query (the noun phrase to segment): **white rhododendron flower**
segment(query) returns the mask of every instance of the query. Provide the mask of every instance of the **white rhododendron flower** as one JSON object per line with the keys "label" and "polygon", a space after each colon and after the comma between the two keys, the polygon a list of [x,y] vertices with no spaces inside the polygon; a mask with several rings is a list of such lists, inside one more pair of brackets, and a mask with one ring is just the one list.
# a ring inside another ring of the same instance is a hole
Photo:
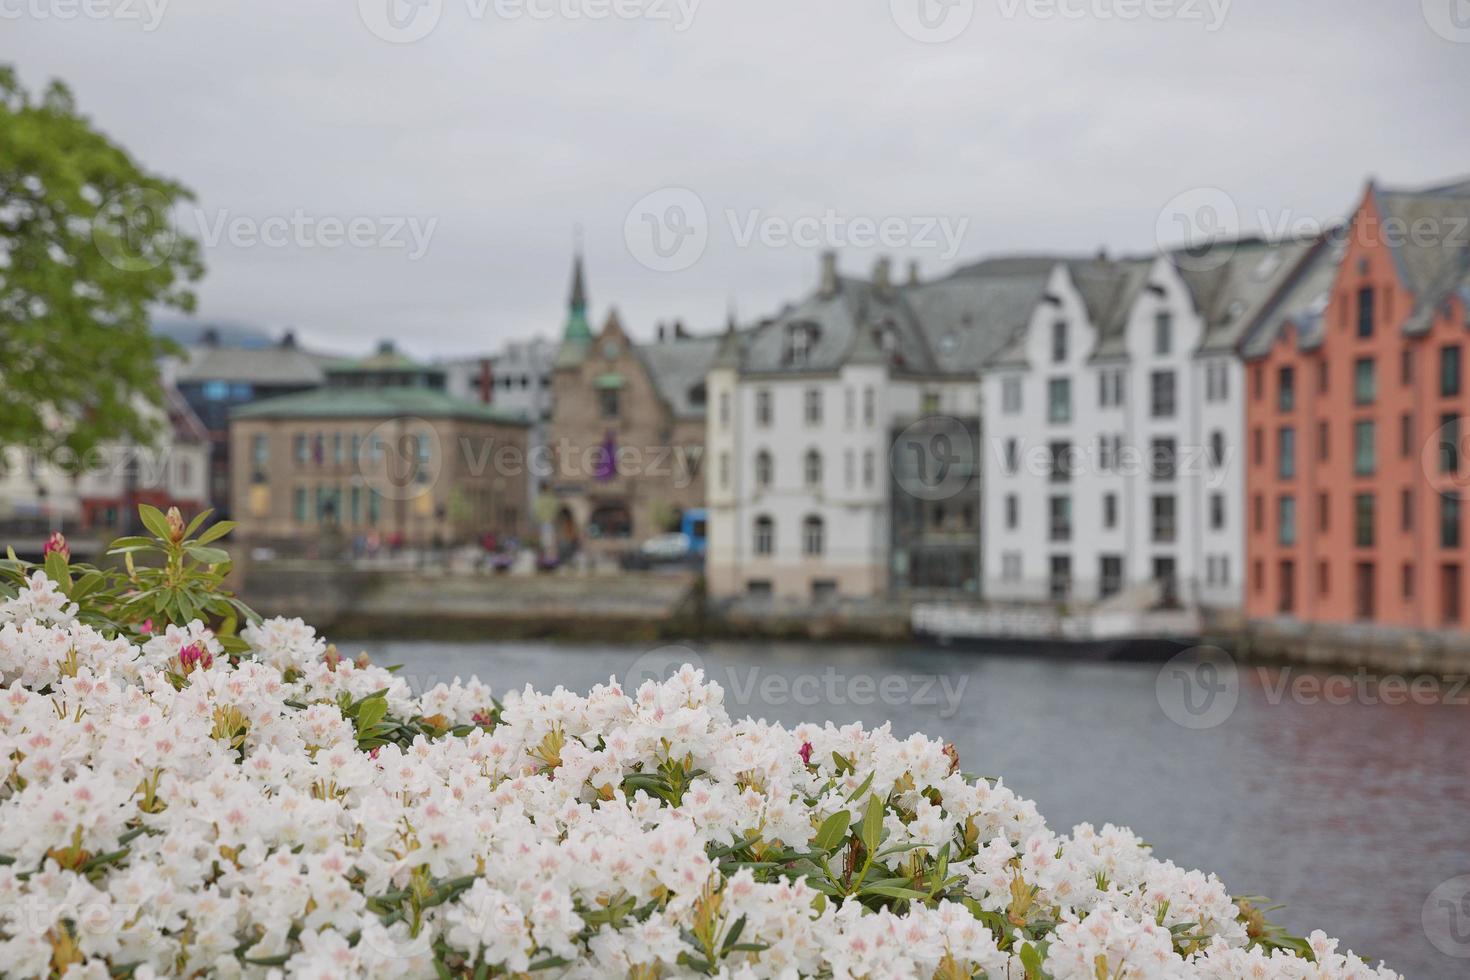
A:
{"label": "white rhododendron flower", "polygon": [[1029,966],[1052,978],[1391,978],[1319,933],[1292,941],[1234,900],[1217,878],[1158,860],[1128,829],[1084,825],[1062,836],[1000,781],[967,780],[951,747],[918,735],[898,740],[886,727],[782,726],[728,717],[721,688],[692,667],[625,693],[614,680],[587,693],[514,691],[498,699],[477,679],[437,685],[419,696],[387,669],[340,656],[300,620],[272,619],[243,629],[244,655],[197,622],[167,626],[138,647],[82,624],[58,588],[38,572],[0,610],[0,972],[9,977],[208,976],[245,977],[627,976],[1025,978]]}

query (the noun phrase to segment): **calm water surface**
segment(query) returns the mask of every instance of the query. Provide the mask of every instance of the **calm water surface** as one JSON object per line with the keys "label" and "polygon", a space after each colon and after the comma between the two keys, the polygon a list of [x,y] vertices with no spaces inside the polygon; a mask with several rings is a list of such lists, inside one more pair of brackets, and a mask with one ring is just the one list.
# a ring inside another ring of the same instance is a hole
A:
{"label": "calm water surface", "polygon": [[[1287,906],[1274,917],[1299,934],[1318,926],[1367,958],[1382,959],[1408,977],[1470,977],[1470,959],[1452,959],[1430,945],[1420,921],[1425,898],[1442,881],[1470,873],[1470,710],[1461,704],[1470,693],[1428,704],[1310,703],[1278,696],[1279,671],[1242,670],[1239,704],[1220,725],[1192,731],[1168,719],[1157,692],[1159,665],[1082,663],[937,650],[768,644],[715,644],[691,648],[710,678],[722,684],[732,717],[751,715],[777,721],[889,722],[899,737],[918,731],[956,743],[965,771],[1003,778],[1016,792],[1036,800],[1052,827],[1063,831],[1083,821],[1126,825],[1154,846],[1156,856],[1217,873],[1235,895],[1264,895]],[[581,692],[615,674],[625,684],[687,657],[679,650],[510,643],[465,644],[387,642],[344,645],[344,651],[366,649],[379,664],[404,664],[404,674],[416,688],[475,674],[500,693],[529,683],[542,690],[559,684]]]}

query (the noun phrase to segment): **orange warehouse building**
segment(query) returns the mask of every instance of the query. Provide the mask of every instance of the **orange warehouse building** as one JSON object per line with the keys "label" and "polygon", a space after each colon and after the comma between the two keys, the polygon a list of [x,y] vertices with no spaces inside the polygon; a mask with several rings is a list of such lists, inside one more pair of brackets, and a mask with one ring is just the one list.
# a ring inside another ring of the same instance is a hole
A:
{"label": "orange warehouse building", "polygon": [[1470,181],[1416,191],[1391,191],[1370,185],[1347,227],[1326,239],[1274,317],[1246,345],[1246,613],[1254,620],[1284,617],[1310,623],[1366,622],[1415,629],[1463,629],[1470,604],[1470,529],[1462,497],[1470,486],[1470,387],[1465,378],[1470,339]]}

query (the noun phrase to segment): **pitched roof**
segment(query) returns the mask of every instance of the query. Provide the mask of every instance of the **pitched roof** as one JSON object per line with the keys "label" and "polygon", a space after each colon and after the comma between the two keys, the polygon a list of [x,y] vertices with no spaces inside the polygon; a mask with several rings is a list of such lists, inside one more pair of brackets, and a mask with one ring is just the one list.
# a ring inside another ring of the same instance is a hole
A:
{"label": "pitched roof", "polygon": [[456,398],[442,391],[419,387],[388,386],[382,387],[327,388],[262,400],[241,406],[231,412],[231,419],[332,418],[389,418],[393,417],[446,418],[500,422],[516,425],[528,424],[519,414],[474,401]]}
{"label": "pitched roof", "polygon": [[678,418],[703,418],[706,410],[702,400],[696,400],[693,396],[697,387],[701,386],[720,349],[723,339],[721,335],[671,338],[660,342],[634,345],[634,349],[642,361],[659,394]]}
{"label": "pitched roof", "polygon": [[323,364],[318,358],[296,347],[279,345],[265,348],[244,348],[203,346],[191,349],[184,362],[178,367],[175,377],[177,383],[200,383],[210,381],[238,382],[282,386],[304,386],[319,385],[324,382]]}
{"label": "pitched roof", "polygon": [[1470,190],[1470,179],[1454,183],[1416,190],[1371,188],[1370,192],[1378,203],[1384,223],[1380,233],[1394,254],[1404,281],[1419,300],[1436,305],[1443,293],[1459,280],[1470,256]]}

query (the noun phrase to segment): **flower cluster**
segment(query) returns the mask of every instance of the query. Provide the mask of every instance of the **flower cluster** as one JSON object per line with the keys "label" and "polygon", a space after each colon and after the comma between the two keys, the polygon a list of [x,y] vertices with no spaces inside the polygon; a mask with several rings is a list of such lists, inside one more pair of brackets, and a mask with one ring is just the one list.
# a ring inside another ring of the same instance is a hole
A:
{"label": "flower cluster", "polygon": [[1348,954],[1319,932],[1302,941],[1281,934],[1213,877],[1160,861],[1127,829],[1083,825],[1062,837],[1003,783],[963,776],[952,746],[855,726],[778,726],[727,717],[721,689],[691,668],[628,693],[612,682],[588,693],[513,691],[497,701],[480,682],[442,684],[417,696],[389,670],[339,656],[300,621],[273,620],[246,627],[234,653],[197,622],[153,633],[140,645],[81,622],[42,572],[0,606],[0,964],[7,977],[212,976],[368,977],[613,976],[1048,978],[1395,977]]}

